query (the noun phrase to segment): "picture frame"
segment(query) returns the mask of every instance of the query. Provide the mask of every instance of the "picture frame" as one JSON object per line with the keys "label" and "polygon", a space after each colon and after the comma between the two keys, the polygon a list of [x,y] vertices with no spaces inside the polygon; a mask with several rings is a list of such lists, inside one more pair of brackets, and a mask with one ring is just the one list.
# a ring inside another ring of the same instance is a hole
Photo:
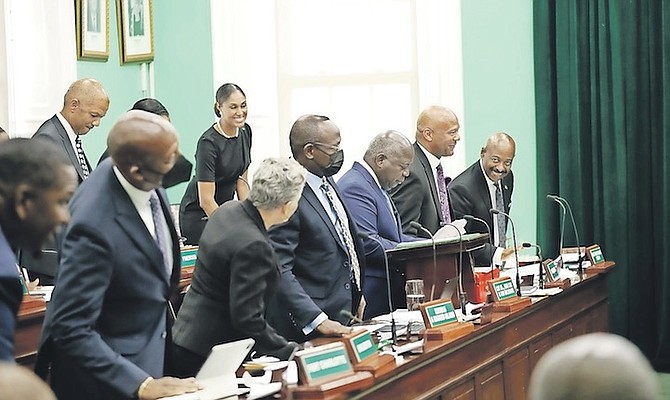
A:
{"label": "picture frame", "polygon": [[117,0],[117,20],[119,40],[119,48],[121,64],[153,61],[154,56],[153,37],[152,6],[152,0]]}
{"label": "picture frame", "polygon": [[77,55],[78,60],[98,60],[107,61],[109,56],[109,0],[75,0],[75,11],[76,33]]}

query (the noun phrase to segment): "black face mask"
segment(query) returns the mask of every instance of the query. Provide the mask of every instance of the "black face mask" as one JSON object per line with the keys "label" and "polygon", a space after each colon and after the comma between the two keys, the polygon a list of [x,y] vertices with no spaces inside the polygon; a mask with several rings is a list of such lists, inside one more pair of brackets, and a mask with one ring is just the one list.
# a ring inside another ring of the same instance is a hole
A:
{"label": "black face mask", "polygon": [[337,174],[340,170],[343,164],[344,159],[343,150],[341,149],[329,156],[330,162],[329,166],[323,168],[323,173],[325,177],[329,177]]}

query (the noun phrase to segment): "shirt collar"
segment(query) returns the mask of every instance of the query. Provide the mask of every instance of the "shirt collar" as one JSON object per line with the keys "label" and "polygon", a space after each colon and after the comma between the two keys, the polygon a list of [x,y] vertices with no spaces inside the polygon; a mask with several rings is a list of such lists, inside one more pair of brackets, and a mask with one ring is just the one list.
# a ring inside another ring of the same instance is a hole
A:
{"label": "shirt collar", "polygon": [[491,180],[486,173],[485,173],[482,159],[480,157],[479,163],[480,169],[486,181],[489,186],[495,186],[497,182]]}
{"label": "shirt collar", "polygon": [[381,186],[376,175],[372,169],[368,164],[368,163],[363,160],[359,162],[368,172],[372,177],[379,188],[383,191],[385,190],[381,187]]}
{"label": "shirt collar", "polygon": [[139,189],[135,187],[129,182],[125,178],[117,167],[113,165],[113,170],[115,174],[121,185],[129,196],[131,201],[134,205],[136,209],[140,209],[147,206],[149,203],[150,198],[153,191],[144,191]]}
{"label": "shirt collar", "polygon": [[421,143],[417,142],[418,145],[425,155],[433,171],[437,168],[437,166],[441,164],[441,160],[435,156],[422,146]]}
{"label": "shirt collar", "polygon": [[60,112],[57,112],[56,115],[59,120],[65,129],[69,139],[74,149],[75,145],[75,141],[78,135],[76,134],[70,124]]}

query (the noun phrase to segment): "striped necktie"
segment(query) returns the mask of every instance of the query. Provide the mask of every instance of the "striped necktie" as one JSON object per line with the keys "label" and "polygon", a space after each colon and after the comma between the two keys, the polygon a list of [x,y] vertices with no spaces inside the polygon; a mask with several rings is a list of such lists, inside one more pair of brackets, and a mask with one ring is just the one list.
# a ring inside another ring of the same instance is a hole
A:
{"label": "striped necktie", "polygon": [[449,204],[446,183],[445,177],[443,171],[442,165],[438,164],[436,168],[437,174],[437,179],[439,199],[443,218],[442,219],[445,225],[451,223],[451,218],[449,208]]}
{"label": "striped necktie", "polygon": [[171,270],[169,261],[170,253],[166,239],[164,216],[157,193],[153,191],[150,197],[150,204],[154,226],[155,239],[163,257],[164,268],[170,277],[172,271]]}
{"label": "striped necktie", "polygon": [[[496,215],[498,238],[498,247],[506,247],[506,219],[501,213]],[[496,210],[503,213],[505,212],[504,201],[502,193],[500,186],[500,181],[494,184],[496,189],[495,194],[496,202],[495,206]]]}
{"label": "striped necktie", "polygon": [[80,136],[78,135],[77,135],[75,140],[75,144],[78,160],[83,172],[83,176],[85,180],[88,177],[90,172],[88,166],[83,149]]}

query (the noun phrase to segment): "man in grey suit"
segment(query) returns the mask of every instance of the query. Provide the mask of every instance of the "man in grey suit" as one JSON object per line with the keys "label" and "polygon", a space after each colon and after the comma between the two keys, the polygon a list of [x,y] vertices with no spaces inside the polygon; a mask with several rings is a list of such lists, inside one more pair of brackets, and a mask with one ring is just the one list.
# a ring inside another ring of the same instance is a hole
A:
{"label": "man in grey suit", "polygon": [[61,262],[54,291],[46,314],[36,369],[43,376],[47,365],[51,363],[50,382],[59,399],[153,399],[197,390],[199,385],[192,379],[184,380],[163,376],[165,356],[170,342],[167,307],[171,294],[175,292],[180,278],[179,246],[165,191],[161,188],[163,176],[172,168],[179,154],[176,129],[161,116],[141,111],[128,111],[111,129],[108,138],[111,159],[104,161],[89,178],[82,183],[70,203],[72,218],[64,234]]}
{"label": "man in grey suit", "polygon": [[[77,172],[79,185],[88,176],[92,168],[83,150],[81,142],[81,136],[86,135],[90,130],[99,125],[101,120],[107,112],[109,105],[109,101],[106,91],[100,82],[89,78],[83,78],[71,84],[64,97],[64,102],[62,110],[46,121],[39,127],[33,137],[42,140],[47,140],[55,144],[66,155]],[[22,266],[28,269],[32,278],[40,278],[43,284],[52,284],[56,273],[58,263],[57,244],[53,237],[45,245],[38,257],[25,253],[22,259]]]}
{"label": "man in grey suit", "polygon": [[270,303],[266,315],[271,326],[287,339],[302,342],[317,335],[339,335],[351,332],[351,328],[344,325],[349,321],[348,313],[362,315],[361,288],[363,283],[365,258],[362,241],[358,238],[356,226],[332,178],[339,170],[343,162],[343,152],[340,148],[340,129],[327,117],[315,115],[306,115],[297,119],[291,129],[289,139],[293,157],[307,170],[306,181],[296,212],[287,223],[269,231],[271,241],[278,258],[281,277],[276,301]]}
{"label": "man in grey suit", "polygon": [[85,135],[93,128],[99,126],[101,120],[107,113],[110,101],[104,88],[100,82],[90,78],[83,78],[72,83],[65,94],[63,107],[61,111],[43,123],[32,137],[50,140],[58,145],[70,159],[78,174],[80,183],[91,173],[91,166],[81,146],[81,136]]}
{"label": "man in grey suit", "polygon": [[426,234],[411,227],[411,222],[417,222],[433,234],[442,226],[454,220],[446,188],[449,180],[444,175],[441,158],[453,155],[455,146],[460,139],[458,132],[460,128],[457,116],[451,110],[440,106],[430,106],[421,112],[417,120],[417,124],[414,147],[415,156],[410,166],[410,173],[404,182],[391,191],[391,195],[400,215],[404,232],[411,235],[426,236]]}

